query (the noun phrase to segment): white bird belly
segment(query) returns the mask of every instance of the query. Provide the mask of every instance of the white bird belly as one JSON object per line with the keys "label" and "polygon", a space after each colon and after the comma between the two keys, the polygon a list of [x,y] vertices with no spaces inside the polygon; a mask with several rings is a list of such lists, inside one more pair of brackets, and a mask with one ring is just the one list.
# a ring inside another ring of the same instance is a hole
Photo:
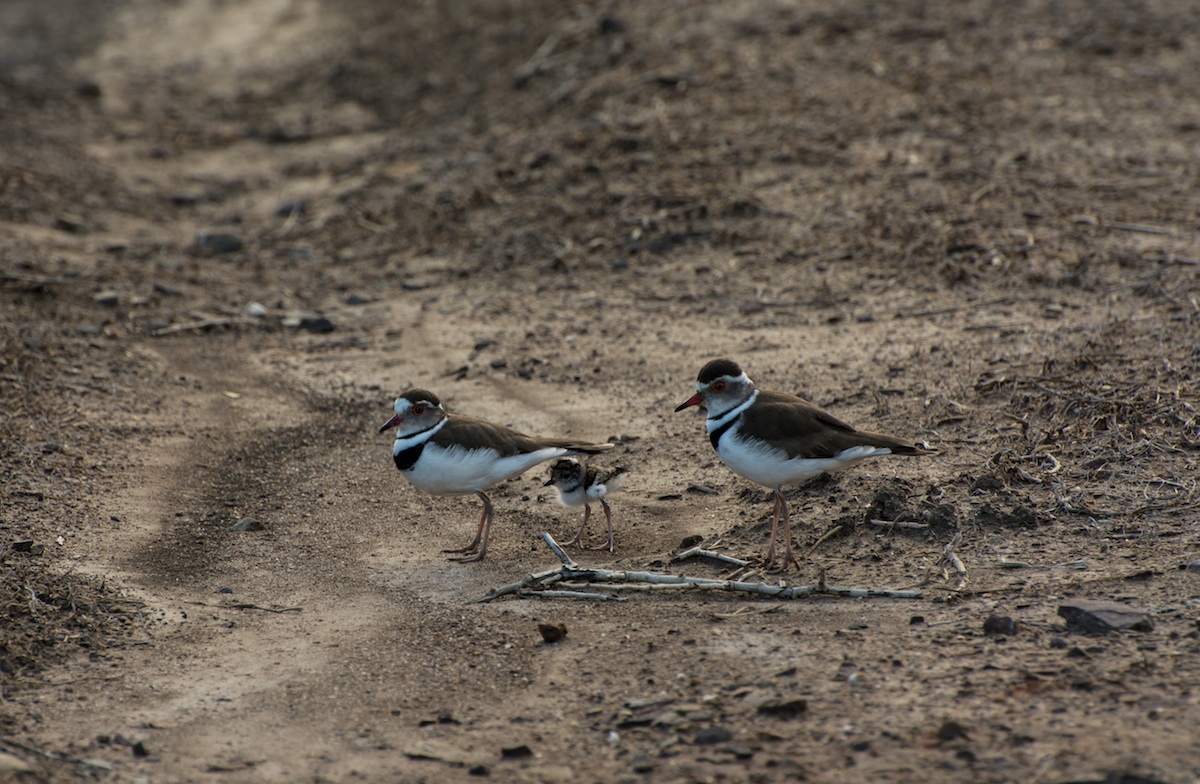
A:
{"label": "white bird belly", "polygon": [[718,454],[721,460],[736,473],[748,479],[773,488],[786,484],[799,482],[823,473],[847,468],[867,458],[891,454],[889,449],[869,446],[857,446],[846,449],[832,457],[824,458],[787,457],[786,451],[772,447],[761,441],[744,438],[740,435],[740,429],[735,428],[727,432],[719,441]]}
{"label": "white bird belly", "polygon": [[467,450],[460,446],[444,447],[427,443],[417,462],[409,469],[401,472],[414,486],[433,495],[453,495],[475,493],[520,474],[538,464],[565,454],[569,451],[560,447],[549,447],[528,453],[499,458],[496,451],[489,449]]}

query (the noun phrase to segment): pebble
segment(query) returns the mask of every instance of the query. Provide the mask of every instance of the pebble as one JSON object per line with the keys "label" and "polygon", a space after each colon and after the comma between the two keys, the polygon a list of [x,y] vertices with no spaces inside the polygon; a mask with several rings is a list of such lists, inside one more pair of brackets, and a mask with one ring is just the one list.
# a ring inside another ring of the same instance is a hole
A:
{"label": "pebble", "polygon": [[107,290],[96,293],[93,297],[94,302],[100,305],[108,307],[115,307],[119,302],[119,296],[117,292],[110,290]]}
{"label": "pebble", "polygon": [[784,719],[795,719],[807,711],[807,701],[802,698],[781,699],[769,700],[761,704],[757,709],[758,713]]}
{"label": "pebble", "polygon": [[237,235],[226,233],[216,233],[198,232],[195,236],[193,250],[200,253],[219,255],[236,252],[243,247],[243,240]]}
{"label": "pebble", "polygon": [[268,312],[266,307],[260,303],[256,302],[250,302],[245,306],[245,311],[248,316],[256,318],[261,318],[266,316]]}
{"label": "pebble", "polygon": [[307,203],[302,199],[284,202],[278,205],[275,211],[276,216],[281,217],[288,217],[302,214],[306,211]]}
{"label": "pebble", "polygon": [[1127,629],[1146,632],[1153,630],[1154,624],[1147,612],[1111,602],[1081,599],[1063,603],[1058,607],[1057,614],[1065,619],[1068,630],[1091,634],[1106,634],[1116,630]]}
{"label": "pebble", "polygon": [[533,752],[529,746],[525,744],[521,744],[513,747],[506,747],[501,749],[501,757],[506,760],[523,759],[528,758],[533,756]]}
{"label": "pebble", "polygon": [[985,634],[997,636],[1010,636],[1016,633],[1017,627],[1016,621],[1011,617],[992,614],[983,622],[983,630]]}
{"label": "pebble", "polygon": [[246,518],[231,526],[230,530],[243,532],[248,531],[261,531],[265,530],[265,526],[260,522],[251,518]]}
{"label": "pebble", "polygon": [[694,745],[713,745],[730,741],[733,737],[733,733],[729,729],[719,726],[714,726],[699,731],[694,738]]}
{"label": "pebble", "polygon": [[551,622],[549,623],[538,623],[537,628],[545,643],[550,644],[560,641],[567,636],[567,628],[564,622]]}
{"label": "pebble", "polygon": [[336,330],[336,327],[331,320],[324,316],[302,317],[297,326],[301,329],[317,334],[325,334]]}

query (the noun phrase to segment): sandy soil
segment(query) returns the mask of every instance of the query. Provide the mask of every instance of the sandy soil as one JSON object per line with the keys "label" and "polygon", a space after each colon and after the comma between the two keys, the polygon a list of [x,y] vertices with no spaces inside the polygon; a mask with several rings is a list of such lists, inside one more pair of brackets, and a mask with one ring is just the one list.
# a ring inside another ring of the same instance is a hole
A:
{"label": "sandy soil", "polygon": [[[1200,775],[1200,560],[1197,393],[1200,370],[1200,9],[1190,2],[897,2],[467,3],[289,0],[82,3],[12,0],[0,6],[0,502],[0,781],[583,781],[1194,782]],[[789,490],[802,568],[786,581],[922,591],[920,599],[818,597],[784,601],[720,592],[628,593],[618,602],[479,597],[558,562],[539,536],[569,538],[580,519],[545,490],[546,467],[500,486],[490,555],[482,564],[450,564],[439,551],[466,543],[479,517],[475,499],[425,497],[401,480],[380,427],[402,388],[427,386],[456,410],[544,434],[618,443],[603,463],[630,469],[615,508],[618,552],[576,554],[588,566],[721,576],[721,564],[669,558],[695,537],[736,557],[761,554],[770,525],[771,495],[720,466],[694,412],[675,414],[705,360],[732,355],[762,386],[801,393],[852,423],[936,445],[937,457],[880,460]],[[1154,628],[1091,636],[1066,627],[1058,607],[1076,599],[1110,600],[1147,614]],[[538,623],[565,623],[566,639],[544,643]]]}

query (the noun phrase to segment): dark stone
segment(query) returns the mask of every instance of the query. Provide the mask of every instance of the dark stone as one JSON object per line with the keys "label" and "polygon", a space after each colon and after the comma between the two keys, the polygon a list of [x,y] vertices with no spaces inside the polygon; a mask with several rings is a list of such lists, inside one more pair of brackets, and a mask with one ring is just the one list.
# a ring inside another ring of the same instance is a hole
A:
{"label": "dark stone", "polygon": [[713,726],[699,731],[696,735],[694,741],[695,745],[714,745],[730,741],[733,737],[733,733],[725,727],[717,726]]}
{"label": "dark stone", "polygon": [[968,739],[969,737],[967,732],[963,726],[957,722],[952,720],[946,720],[939,728],[936,735],[939,740],[944,741],[950,741],[958,739]]}
{"label": "dark stone", "polygon": [[1016,621],[1011,616],[1003,616],[992,614],[983,622],[983,630],[986,635],[1003,635],[1010,636],[1016,633],[1017,627]]}
{"label": "dark stone", "polygon": [[298,325],[299,328],[316,334],[326,334],[335,331],[336,327],[331,320],[323,316],[313,316],[301,318]]}
{"label": "dark stone", "polygon": [[567,636],[567,628],[564,622],[552,622],[550,623],[538,623],[537,628],[545,643],[549,644],[558,642]]}
{"label": "dark stone", "polygon": [[1080,599],[1063,603],[1058,607],[1057,614],[1065,619],[1067,628],[1072,631],[1088,634],[1106,634],[1116,630],[1128,629],[1138,631],[1148,632],[1153,630],[1154,625],[1148,613],[1111,602]]}
{"label": "dark stone", "polygon": [[307,203],[303,200],[296,200],[292,201],[284,202],[277,206],[275,213],[277,217],[289,217],[293,215],[299,215],[304,213],[307,207]]}
{"label": "dark stone", "polygon": [[524,759],[532,757],[533,753],[529,746],[525,744],[522,744],[517,746],[502,748],[501,753],[502,758],[507,760]]}
{"label": "dark stone", "polygon": [[196,253],[218,255],[236,252],[243,247],[243,241],[239,236],[228,233],[216,233],[198,232],[195,237],[194,243],[192,247]]}
{"label": "dark stone", "polygon": [[781,699],[767,700],[758,707],[758,713],[783,719],[795,719],[807,711],[807,701],[802,698]]}
{"label": "dark stone", "polygon": [[260,522],[251,518],[246,518],[231,526],[230,530],[242,532],[252,532],[265,530],[265,526]]}

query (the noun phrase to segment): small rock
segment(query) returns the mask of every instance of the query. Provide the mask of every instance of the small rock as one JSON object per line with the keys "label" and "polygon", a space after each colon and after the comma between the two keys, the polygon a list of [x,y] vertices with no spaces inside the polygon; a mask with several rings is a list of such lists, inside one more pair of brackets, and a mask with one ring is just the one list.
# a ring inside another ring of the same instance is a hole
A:
{"label": "small rock", "polygon": [[719,726],[714,726],[699,731],[694,738],[694,745],[714,745],[727,742],[733,738],[733,734],[729,729]]}
{"label": "small rock", "polygon": [[278,205],[275,211],[276,216],[281,217],[289,217],[302,214],[306,211],[307,204],[303,199],[284,202]]}
{"label": "small rock", "polygon": [[784,719],[795,719],[807,711],[807,701],[802,698],[792,698],[790,699],[775,699],[764,702],[758,708],[758,713]]}
{"label": "small rock", "polygon": [[179,289],[162,282],[155,282],[152,287],[154,292],[166,296],[171,296],[173,297],[182,296],[182,291]]}
{"label": "small rock", "polygon": [[262,318],[266,316],[268,312],[266,307],[260,303],[256,302],[251,302],[246,305],[245,310],[246,315],[255,318]]}
{"label": "small rock", "polygon": [[501,750],[501,755],[502,759],[511,760],[528,758],[533,756],[533,752],[527,744],[521,744],[516,746],[503,748]]}
{"label": "small rock", "polygon": [[368,304],[371,300],[364,296],[357,294],[351,294],[345,298],[345,304],[352,306],[358,306]]}
{"label": "small rock", "polygon": [[198,232],[195,236],[193,250],[198,253],[218,255],[236,252],[243,247],[243,241],[239,236],[228,233],[216,233]]}
{"label": "small rock", "polygon": [[913,615],[909,621],[909,625],[921,625],[925,624],[925,620],[924,616],[918,615]]}
{"label": "small rock", "polygon": [[564,622],[553,622],[549,623],[538,623],[537,628],[545,643],[549,644],[557,642],[561,640],[567,636],[567,628]]}
{"label": "small rock", "polygon": [[87,229],[86,225],[83,220],[77,217],[68,215],[61,215],[56,217],[54,222],[55,228],[68,233],[77,234],[86,233]]}
{"label": "small rock", "polygon": [[1106,634],[1116,630],[1127,629],[1146,632],[1153,631],[1154,625],[1148,613],[1115,603],[1080,599],[1061,604],[1057,611],[1058,615],[1065,618],[1067,629],[1087,634]]}
{"label": "small rock", "polygon": [[503,358],[497,358],[490,361],[489,366],[493,369],[502,369],[507,367],[507,360]]}
{"label": "small rock", "polygon": [[687,487],[687,492],[696,494],[707,495],[714,495],[719,494],[717,490],[706,485],[692,484]]}
{"label": "small rock", "polygon": [[490,776],[490,770],[487,765],[479,764],[473,766],[468,770],[468,774],[474,776]]}
{"label": "small rock", "polygon": [[940,741],[950,741],[958,739],[969,739],[968,733],[961,724],[953,720],[945,720],[937,731],[936,736]]}
{"label": "small rock", "polygon": [[11,543],[10,546],[13,552],[22,552],[39,557],[44,551],[45,545],[36,543],[32,540],[19,540]]}
{"label": "small rock", "polygon": [[1012,617],[992,614],[983,622],[983,630],[986,635],[999,635],[1010,636],[1016,633],[1017,625],[1016,621]]}
{"label": "small rock", "polygon": [[683,495],[680,493],[666,493],[668,494],[663,494],[657,497],[657,500],[663,501],[678,500],[682,499]]}
{"label": "small rock", "polygon": [[1194,572],[1200,572],[1200,560],[1194,560],[1181,565],[1180,569],[1187,571]]}
{"label": "small rock", "polygon": [[246,518],[231,526],[230,530],[243,532],[250,531],[261,531],[265,530],[265,526],[260,522],[251,518]]}
{"label": "small rock", "polygon": [[105,290],[94,295],[93,299],[97,304],[108,307],[115,307],[119,302],[119,296],[117,292],[110,290]]}
{"label": "small rock", "polygon": [[75,83],[75,91],[76,95],[82,98],[97,99],[102,96],[102,87],[96,82],[90,79],[86,79]]}
{"label": "small rock", "polygon": [[326,334],[335,331],[336,327],[331,320],[323,316],[301,317],[297,326],[301,329],[317,334]]}
{"label": "small rock", "polygon": [[149,756],[149,752],[145,746],[143,741],[139,740],[132,745],[131,750],[135,757],[143,758]]}
{"label": "small rock", "polygon": [[93,336],[97,335],[102,331],[103,327],[101,324],[90,322],[82,322],[77,325],[77,333],[84,336]]}
{"label": "small rock", "polygon": [[704,537],[699,535],[690,535],[682,539],[678,547],[679,550],[684,550],[689,549],[698,545],[704,541]]}

